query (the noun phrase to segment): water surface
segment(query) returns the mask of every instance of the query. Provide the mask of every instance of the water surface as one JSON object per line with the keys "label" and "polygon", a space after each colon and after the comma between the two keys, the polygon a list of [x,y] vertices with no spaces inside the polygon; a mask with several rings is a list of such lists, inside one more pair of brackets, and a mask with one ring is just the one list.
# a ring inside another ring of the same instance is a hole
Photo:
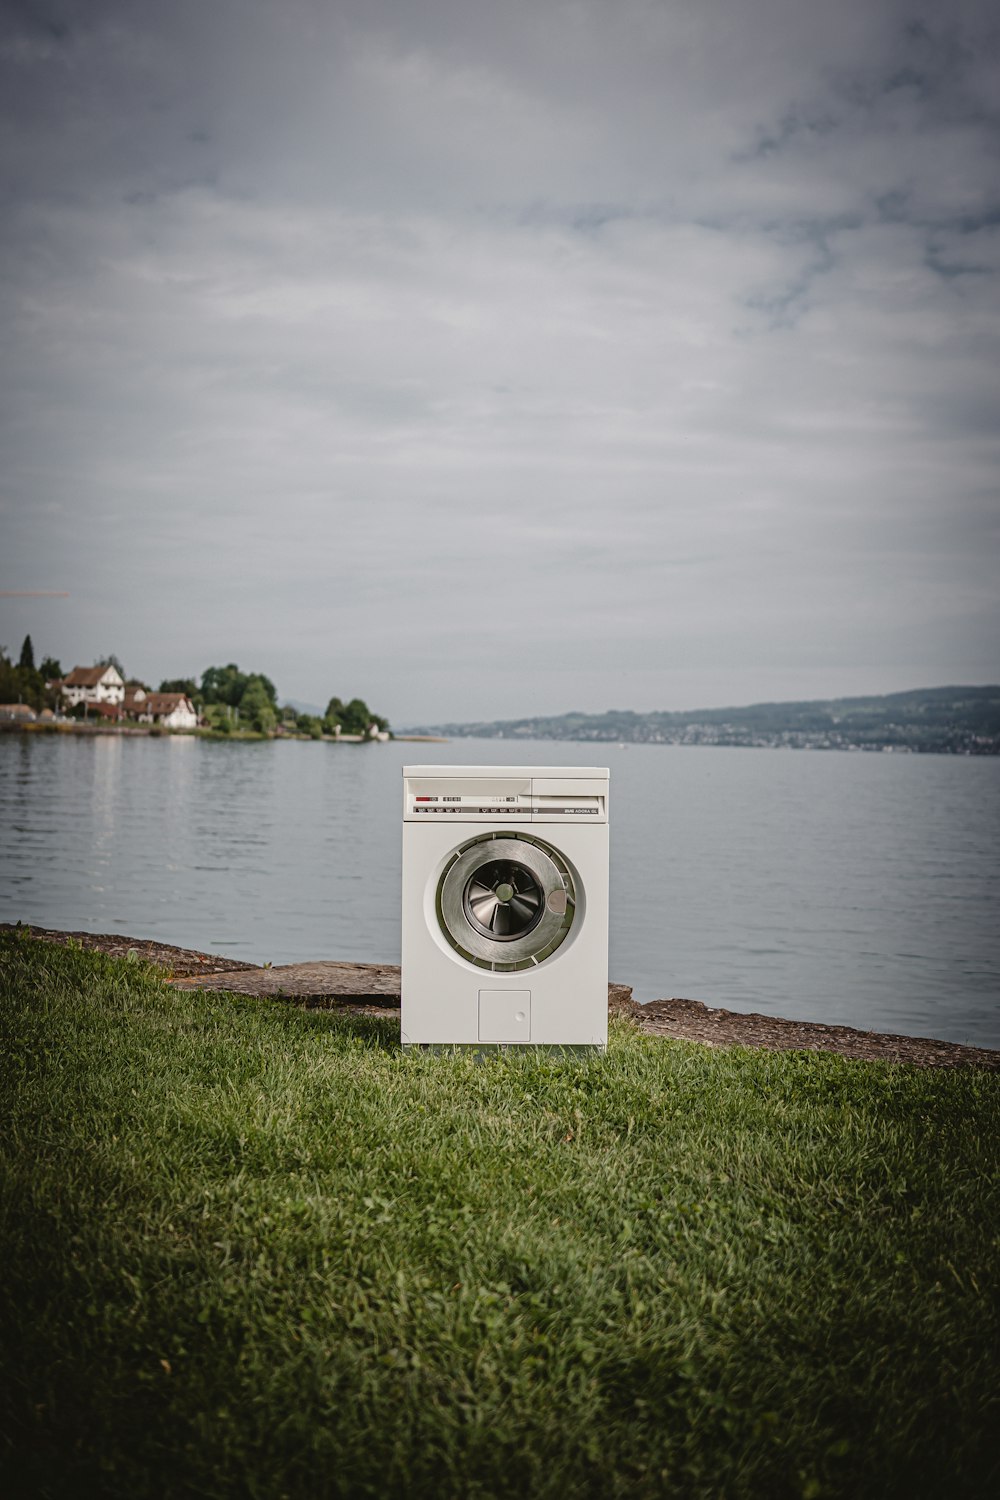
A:
{"label": "water surface", "polygon": [[609,764],[611,771],[611,971],[643,1000],[675,995],[747,1011],[1000,1046],[1000,759],[706,747],[602,746],[546,742],[456,741],[446,745],[337,746],[312,742],[225,743],[176,737],[132,738],[7,734],[0,736],[0,920],[137,936],[274,964],[321,957],[398,963],[402,764],[411,763]]}

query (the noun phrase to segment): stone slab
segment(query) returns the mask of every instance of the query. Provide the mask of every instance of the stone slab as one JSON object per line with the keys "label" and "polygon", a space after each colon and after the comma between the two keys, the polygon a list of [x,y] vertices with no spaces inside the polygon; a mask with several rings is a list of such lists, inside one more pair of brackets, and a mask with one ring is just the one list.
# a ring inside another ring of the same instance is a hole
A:
{"label": "stone slab", "polygon": [[[329,961],[310,962],[183,977],[173,980],[174,988],[224,991],[252,996],[269,996],[301,1000],[309,1004],[325,1002],[361,1003],[396,1009],[400,1003],[400,967],[393,965],[365,964]],[[630,985],[609,984],[609,1013],[629,1013],[632,1005]]]}
{"label": "stone slab", "polygon": [[391,1007],[400,1004],[400,968],[394,965],[362,964],[333,961],[306,962],[187,977],[173,981],[175,988],[225,991],[253,996],[272,996],[311,1001],[333,1000],[374,1002]]}

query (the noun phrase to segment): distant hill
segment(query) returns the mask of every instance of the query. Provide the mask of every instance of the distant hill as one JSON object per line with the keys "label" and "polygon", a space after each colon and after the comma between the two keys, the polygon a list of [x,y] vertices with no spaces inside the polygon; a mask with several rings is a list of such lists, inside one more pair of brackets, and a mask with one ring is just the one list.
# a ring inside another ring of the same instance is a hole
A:
{"label": "distant hill", "polygon": [[502,721],[437,724],[417,727],[412,732],[443,734],[452,737],[570,740],[574,741],[786,747],[816,749],[850,749],[986,755],[1000,754],[1000,685],[927,688],[880,696],[778,703],[685,712],[639,712],[613,709],[599,715],[574,712],[552,717],[541,716]]}

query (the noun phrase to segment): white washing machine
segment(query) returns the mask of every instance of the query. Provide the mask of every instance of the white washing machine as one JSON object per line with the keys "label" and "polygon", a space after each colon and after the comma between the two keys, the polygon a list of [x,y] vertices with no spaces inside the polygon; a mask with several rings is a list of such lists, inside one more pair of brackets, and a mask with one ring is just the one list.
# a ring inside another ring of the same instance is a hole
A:
{"label": "white washing machine", "polygon": [[608,834],[609,771],[605,768],[553,767],[404,766],[402,889],[402,1045],[522,1045],[606,1047],[607,1033],[609,839]]}

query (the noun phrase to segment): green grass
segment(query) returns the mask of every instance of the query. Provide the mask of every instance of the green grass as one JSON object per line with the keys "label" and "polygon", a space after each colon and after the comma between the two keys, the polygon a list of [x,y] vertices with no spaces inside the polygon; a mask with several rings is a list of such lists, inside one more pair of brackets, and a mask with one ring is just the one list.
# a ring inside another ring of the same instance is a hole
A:
{"label": "green grass", "polygon": [[979,1496],[989,1492],[999,1410],[995,1401],[998,1077],[981,1071],[932,1071],[642,1039],[621,1024],[604,1059],[402,1055],[393,1025],[301,1010],[275,1002],[170,990],[146,967],[13,937],[2,943],[0,1122],[0,1489],[20,1496],[525,1496]]}

